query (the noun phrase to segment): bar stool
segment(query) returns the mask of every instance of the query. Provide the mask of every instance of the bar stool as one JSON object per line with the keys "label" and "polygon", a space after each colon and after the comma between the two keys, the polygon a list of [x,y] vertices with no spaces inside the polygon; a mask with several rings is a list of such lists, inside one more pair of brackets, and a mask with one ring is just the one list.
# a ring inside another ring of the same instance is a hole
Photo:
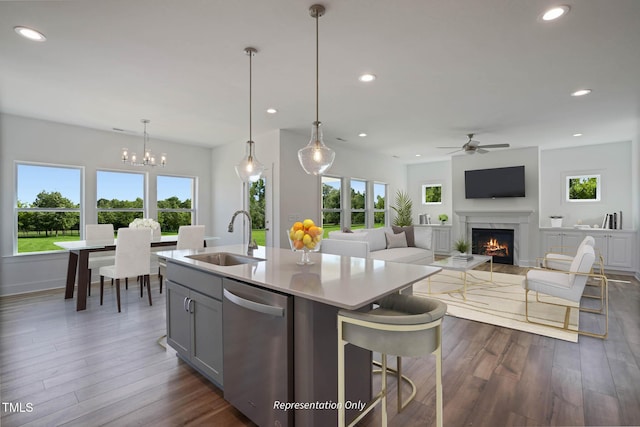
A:
{"label": "bar stool", "polygon": [[[412,400],[416,393],[415,384],[401,373],[400,356],[415,357],[431,353],[436,356],[436,410],[437,426],[441,427],[443,410],[442,395],[442,370],[441,331],[442,319],[447,309],[447,305],[437,300],[409,295],[393,294],[380,300],[378,308],[365,312],[342,310],[338,311],[338,426],[345,427],[345,345],[349,343],[368,350],[378,352],[382,354],[381,371],[381,390],[349,426],[353,426],[380,402],[382,409],[382,425],[387,426],[386,398],[387,394],[387,354],[396,355],[398,362],[397,376],[398,380],[398,404],[399,412]],[[412,395],[403,404],[401,396],[401,377],[412,386]]]}

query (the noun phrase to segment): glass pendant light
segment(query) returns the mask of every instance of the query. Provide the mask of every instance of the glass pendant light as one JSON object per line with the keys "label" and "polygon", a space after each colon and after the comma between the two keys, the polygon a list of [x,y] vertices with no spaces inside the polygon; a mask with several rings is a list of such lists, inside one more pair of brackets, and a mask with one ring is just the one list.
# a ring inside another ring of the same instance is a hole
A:
{"label": "glass pendant light", "polygon": [[316,4],[309,9],[311,15],[316,21],[316,119],[312,125],[311,138],[307,146],[298,151],[298,158],[301,165],[307,174],[322,175],[332,165],[335,158],[335,152],[324,144],[322,134],[321,123],[319,120],[319,54],[318,18],[324,14],[325,10],[324,6]]}
{"label": "glass pendant light", "polygon": [[247,155],[235,166],[235,170],[239,178],[244,182],[254,182],[259,180],[264,171],[264,166],[256,159],[254,152],[254,143],[252,140],[252,58],[257,52],[256,48],[248,47],[244,50],[249,57],[249,141],[247,141]]}

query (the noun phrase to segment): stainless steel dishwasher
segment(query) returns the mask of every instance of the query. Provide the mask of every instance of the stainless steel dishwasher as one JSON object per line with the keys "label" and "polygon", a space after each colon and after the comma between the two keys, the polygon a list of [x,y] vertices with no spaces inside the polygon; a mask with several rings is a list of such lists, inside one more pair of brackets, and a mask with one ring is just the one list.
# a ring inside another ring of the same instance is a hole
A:
{"label": "stainless steel dishwasher", "polygon": [[293,402],[293,368],[292,297],[225,278],[223,283],[224,386],[224,398],[254,422],[262,427],[293,425],[294,410],[287,411],[275,408],[275,402]]}

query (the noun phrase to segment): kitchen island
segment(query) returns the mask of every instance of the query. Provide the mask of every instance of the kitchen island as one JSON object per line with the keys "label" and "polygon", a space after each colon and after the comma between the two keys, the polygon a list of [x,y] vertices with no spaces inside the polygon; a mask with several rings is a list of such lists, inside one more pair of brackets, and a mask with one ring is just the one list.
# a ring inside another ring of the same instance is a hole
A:
{"label": "kitchen island", "polygon": [[[246,254],[246,246],[235,245],[193,250],[179,250],[160,252],[167,260],[167,340],[182,359],[201,372],[224,391],[225,398],[259,425],[288,425],[321,426],[336,424],[337,415],[337,327],[336,316],[339,309],[364,310],[381,297],[408,288],[412,284],[440,271],[438,267],[432,267],[318,253],[311,253],[312,265],[297,265],[301,255],[285,249],[261,247],[253,253],[254,260],[245,260],[235,265],[218,265],[201,260],[214,253]],[[347,400],[355,403],[368,401],[371,397],[371,353],[349,345],[346,354]],[[242,313],[234,302],[239,302],[262,313],[260,318],[251,310],[247,310],[247,321],[242,321]],[[286,410],[284,404],[298,404],[297,410]],[[282,301],[269,306],[270,295]]]}

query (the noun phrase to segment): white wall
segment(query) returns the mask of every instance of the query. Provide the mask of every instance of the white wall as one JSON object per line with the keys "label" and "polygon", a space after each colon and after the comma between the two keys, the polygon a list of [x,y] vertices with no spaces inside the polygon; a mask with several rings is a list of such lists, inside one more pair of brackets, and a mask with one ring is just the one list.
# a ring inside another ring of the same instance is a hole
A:
{"label": "white wall", "polygon": [[[550,150],[541,150],[541,158],[542,172],[540,178],[541,187],[545,190],[541,193],[540,204],[540,225],[546,227],[550,226],[549,215],[563,215],[563,226],[571,227],[579,221],[587,225],[601,224],[606,213],[623,211],[623,229],[635,229],[632,189],[634,181],[632,171],[633,167],[632,146],[631,141]],[[600,202],[567,202],[565,189],[566,175],[583,175],[586,174],[597,174],[601,176],[602,195]]]}
{"label": "white wall", "polygon": [[[121,147],[140,147],[138,152],[142,151],[142,136],[97,130],[11,115],[1,114],[0,119],[0,176],[2,184],[0,199],[0,294],[4,295],[46,289],[64,287],[68,257],[66,253],[13,255],[14,223],[15,161],[37,162],[78,166],[84,166],[85,188],[85,223],[92,223],[98,219],[95,206],[96,194],[96,169],[104,169],[122,171],[139,171],[143,169],[124,166],[120,160]],[[157,175],[161,174],[197,177],[199,201],[197,223],[207,225],[207,234],[211,233],[210,226],[211,216],[209,198],[211,193],[210,154],[211,149],[157,140],[151,134],[149,144],[154,152],[167,152],[169,162],[165,168],[143,168],[147,175],[149,215],[155,218],[156,208],[155,184]]]}
{"label": "white wall", "polygon": [[[407,190],[413,202],[413,223],[419,224],[419,214],[430,214],[432,219],[432,223],[437,223],[439,214],[447,214],[451,222],[453,218],[453,211],[452,196],[454,191],[452,183],[451,160],[442,161],[411,165],[407,166]],[[426,185],[438,184],[442,184],[442,204],[432,205],[422,204],[422,185]]]}

